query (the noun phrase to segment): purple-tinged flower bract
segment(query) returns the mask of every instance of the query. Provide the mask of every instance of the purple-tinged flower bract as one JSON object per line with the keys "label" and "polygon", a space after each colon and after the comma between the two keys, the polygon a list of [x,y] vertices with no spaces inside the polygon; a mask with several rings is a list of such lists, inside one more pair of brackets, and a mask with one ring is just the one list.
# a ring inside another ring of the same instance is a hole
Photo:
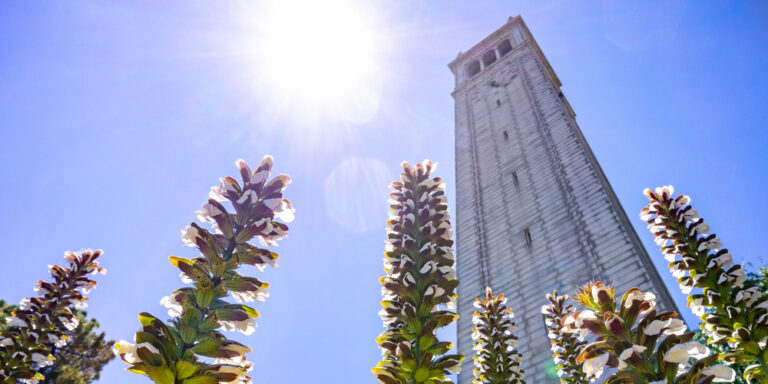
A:
{"label": "purple-tinged flower bract", "polygon": [[414,166],[404,163],[400,182],[391,183],[390,208],[384,264],[386,275],[381,278],[383,299],[380,313],[385,330],[377,340],[382,351],[383,360],[372,370],[379,381],[386,384],[446,384],[452,382],[445,376],[458,371],[462,355],[445,355],[452,347],[451,343],[438,340],[436,330],[456,320],[458,314],[443,308],[454,308],[456,288],[459,282],[455,279],[452,233],[444,187],[441,179],[430,175],[436,165],[428,160]]}

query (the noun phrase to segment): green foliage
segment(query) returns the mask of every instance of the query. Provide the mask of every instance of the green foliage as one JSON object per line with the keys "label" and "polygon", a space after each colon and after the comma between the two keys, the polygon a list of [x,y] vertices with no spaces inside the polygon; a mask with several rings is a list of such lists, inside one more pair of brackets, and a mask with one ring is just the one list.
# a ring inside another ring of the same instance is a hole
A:
{"label": "green foliage", "polygon": [[[200,221],[212,224],[213,232],[193,223],[181,232],[185,245],[198,248],[201,257],[192,259],[170,256],[171,263],[181,271],[182,280],[192,285],[179,289],[161,300],[172,319],[167,323],[148,313],[140,313],[139,318],[142,327],[135,335],[135,344],[123,341],[115,344],[115,351],[129,366],[130,371],[147,376],[158,384],[170,384],[251,383],[251,378],[245,375],[252,367],[244,355],[252,349],[240,343],[226,338],[220,331],[237,331],[247,335],[254,331],[258,311],[242,303],[266,300],[268,284],[239,272],[241,267],[251,265],[262,271],[267,265],[275,266],[278,254],[248,242],[255,239],[263,247],[273,245],[287,234],[288,226],[275,220],[289,221],[293,220],[293,209],[288,200],[283,198],[282,191],[290,182],[288,175],[279,175],[268,181],[272,167],[272,158],[267,155],[253,173],[243,159],[237,162],[243,185],[230,177],[222,179],[221,184],[212,188],[209,200],[197,214]],[[230,202],[234,212],[230,213],[221,202]],[[232,303],[225,300],[231,295],[237,303]]]}
{"label": "green foliage", "polygon": [[751,282],[741,265],[733,264],[733,258],[715,234],[709,234],[709,227],[690,204],[690,197],[682,195],[673,198],[673,188],[668,186],[644,191],[651,203],[641,211],[641,218],[647,222],[669,264],[670,269],[678,281],[684,294],[688,295],[688,306],[702,321],[702,331],[708,338],[708,343],[723,345],[720,358],[729,363],[748,365],[744,372],[744,379],[768,383],[768,353],[766,347],[768,340],[768,296],[759,290],[761,282],[765,287],[765,280]]}
{"label": "green foliage", "polygon": [[[23,299],[18,307],[12,307],[2,302],[0,309],[6,317],[6,326],[0,330],[0,382],[8,384],[19,382],[36,383],[48,378],[43,373],[52,372],[56,360],[57,350],[64,348],[72,341],[72,336],[78,334],[77,329],[82,319],[76,312],[78,308],[85,308],[85,296],[96,283],[86,276],[96,273],[106,273],[105,269],[99,266],[97,260],[103,252],[98,251],[66,252],[65,259],[70,265],[66,268],[55,265],[48,267],[53,280],[49,282],[39,281],[34,290],[41,296]],[[94,366],[100,368],[104,365],[97,361]],[[66,383],[62,379],[56,383]],[[88,328],[86,332],[90,332],[93,328]]]}
{"label": "green foliage", "polygon": [[505,305],[507,300],[502,293],[494,297],[491,287],[487,287],[485,299],[475,299],[474,306],[479,309],[473,315],[474,330],[472,334],[474,341],[474,349],[477,354],[473,358],[475,366],[473,384],[525,384],[524,373],[519,367],[523,357],[518,351],[519,343],[518,338],[513,334],[518,330],[512,320],[514,316],[512,310]]}
{"label": "green foliage", "polygon": [[114,341],[108,340],[103,332],[98,332],[99,323],[94,319],[88,319],[85,311],[77,311],[76,313],[80,319],[80,326],[69,334],[71,342],[61,348],[54,348],[52,353],[56,358],[55,363],[42,372],[45,378],[41,383],[50,384],[88,384],[100,378],[100,372],[105,365],[115,358],[112,348]]}
{"label": "green foliage", "polygon": [[[44,378],[40,383],[47,384],[88,384],[100,378],[101,369],[115,357],[111,349],[114,342],[106,339],[105,334],[97,332],[99,325],[95,319],[88,319],[86,311],[76,310],[74,312],[80,320],[80,325],[73,331],[65,331],[71,341],[61,348],[51,347],[51,353],[55,358],[53,365],[42,370]],[[18,306],[8,304],[0,299],[0,318],[4,319],[10,316],[12,312],[18,311]],[[0,325],[0,331],[6,327],[4,320]]]}
{"label": "green foliage", "polygon": [[430,176],[436,165],[426,160],[412,167],[404,162],[401,182],[392,182],[390,198],[390,219],[388,223],[387,242],[384,260],[385,276],[381,278],[383,299],[380,313],[385,329],[377,340],[382,351],[383,359],[373,370],[379,381],[386,384],[439,384],[452,382],[445,376],[459,370],[462,356],[445,354],[452,348],[451,343],[438,340],[436,330],[457,320],[456,313],[440,307],[453,308],[458,282],[455,278],[452,234],[443,183],[440,178]]}
{"label": "green foliage", "polygon": [[577,362],[577,358],[581,353],[586,342],[580,340],[572,333],[563,331],[563,324],[564,317],[575,313],[575,307],[564,303],[568,300],[568,295],[559,295],[556,290],[551,294],[547,294],[547,298],[551,303],[542,307],[542,313],[545,319],[552,348],[554,362],[555,362],[558,375],[562,383],[581,384],[587,384],[588,380],[580,365]]}

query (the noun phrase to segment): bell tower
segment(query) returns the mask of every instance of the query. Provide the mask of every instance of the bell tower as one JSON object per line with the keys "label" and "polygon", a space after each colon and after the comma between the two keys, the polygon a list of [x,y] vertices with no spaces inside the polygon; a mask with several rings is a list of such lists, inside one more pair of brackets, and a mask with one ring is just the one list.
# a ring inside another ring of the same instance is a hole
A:
{"label": "bell tower", "polygon": [[473,378],[472,321],[473,301],[488,286],[508,297],[508,305],[515,311],[526,382],[538,384],[558,382],[540,308],[546,301],[545,294],[555,289],[571,294],[580,286],[593,279],[616,283],[619,292],[634,286],[654,292],[661,308],[675,309],[674,303],[591,150],[575,120],[575,114],[561,90],[559,80],[521,17],[517,16],[448,64],[455,77],[455,138],[457,206],[456,211],[457,269],[460,282],[459,291],[458,352],[466,356],[457,384],[470,384]]}

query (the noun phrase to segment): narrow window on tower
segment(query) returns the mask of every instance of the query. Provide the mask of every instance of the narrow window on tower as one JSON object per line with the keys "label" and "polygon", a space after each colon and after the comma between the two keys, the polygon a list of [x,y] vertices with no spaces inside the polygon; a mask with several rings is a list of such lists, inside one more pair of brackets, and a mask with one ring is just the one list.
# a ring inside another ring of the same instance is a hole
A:
{"label": "narrow window on tower", "polygon": [[525,228],[524,230],[524,234],[525,240],[527,245],[531,245],[532,241],[531,233],[529,228]]}
{"label": "narrow window on tower", "polygon": [[516,187],[519,185],[518,176],[516,172],[512,172],[512,176],[513,182]]}
{"label": "narrow window on tower", "polygon": [[473,77],[481,71],[481,66],[479,61],[475,60],[468,65],[467,69],[469,78]]}
{"label": "narrow window on tower", "polygon": [[503,131],[503,136],[506,142],[507,140],[508,142],[509,137],[508,133],[505,129],[505,131]]}
{"label": "narrow window on tower", "polygon": [[496,99],[497,108],[498,107],[502,106],[501,105],[501,103],[500,99]]}

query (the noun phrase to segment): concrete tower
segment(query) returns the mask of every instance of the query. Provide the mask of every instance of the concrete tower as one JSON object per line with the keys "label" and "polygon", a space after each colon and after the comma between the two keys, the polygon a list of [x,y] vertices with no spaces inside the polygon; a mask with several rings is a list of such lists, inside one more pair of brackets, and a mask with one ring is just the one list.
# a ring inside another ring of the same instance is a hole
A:
{"label": "concrete tower", "polygon": [[466,356],[458,384],[470,384],[473,377],[471,322],[474,298],[481,295],[485,286],[492,286],[495,293],[505,293],[516,316],[527,382],[532,384],[557,383],[541,311],[546,294],[556,288],[567,294],[592,279],[615,283],[620,292],[634,286],[655,292],[660,308],[675,309],[674,303],[575,121],[575,114],[560,89],[561,84],[521,17],[517,16],[469,50],[460,54],[449,66],[455,76],[455,125],[457,198],[456,227],[459,292],[458,351]]}

